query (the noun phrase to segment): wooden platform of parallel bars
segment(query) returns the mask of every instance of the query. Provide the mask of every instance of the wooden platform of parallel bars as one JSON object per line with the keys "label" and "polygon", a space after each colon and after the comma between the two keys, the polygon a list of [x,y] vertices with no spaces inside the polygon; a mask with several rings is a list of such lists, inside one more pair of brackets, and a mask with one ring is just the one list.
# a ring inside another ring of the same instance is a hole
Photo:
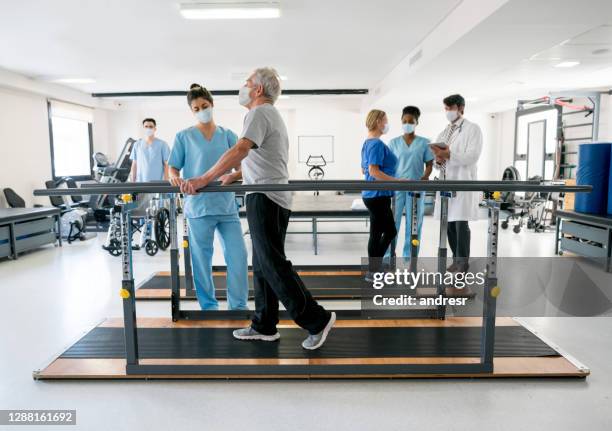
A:
{"label": "wooden platform of parallel bars", "polygon": [[[126,373],[126,362],[124,357],[104,357],[104,341],[94,345],[96,351],[89,357],[71,357],[71,349],[77,349],[84,337],[47,365],[33,374],[35,379],[198,379],[281,379],[376,378],[484,378],[537,377],[562,377],[585,378],[590,371],[572,358],[554,349],[545,353],[550,346],[529,331],[530,344],[538,344],[536,350],[541,352],[536,356],[495,356],[493,373],[443,374],[396,374],[354,373],[328,374],[306,373],[292,374],[280,373],[263,374],[241,373],[211,374],[134,375]],[[273,357],[260,354],[256,357],[181,357],[140,358],[140,364],[151,365],[265,366],[275,366],[280,369],[285,366],[298,365],[348,366],[365,364],[387,366],[397,364],[473,364],[479,361],[478,356],[388,356],[382,350],[379,357],[372,350],[366,355],[343,356],[325,353],[334,350],[334,344],[348,344],[359,341],[342,340],[343,329],[374,331],[391,327],[394,331],[411,329],[434,328],[449,330],[481,327],[481,318],[452,318],[442,321],[430,319],[394,320],[339,320],[324,347],[315,353],[302,351],[300,346],[291,346],[299,357]],[[191,343],[178,333],[185,329],[196,331],[200,328],[207,330],[222,331],[246,326],[248,321],[215,320],[205,321],[186,321],[174,322],[166,318],[138,318],[139,331],[154,329],[171,331],[169,335],[175,334],[174,343]],[[511,318],[497,318],[497,334],[505,328],[522,332],[523,326]],[[109,328],[122,329],[123,319],[112,318],[106,320],[91,331]],[[232,340],[228,332],[229,339],[224,340],[231,346],[260,349],[257,343]],[[296,326],[291,321],[281,321],[278,327],[283,336],[288,331],[295,331]],[[376,347],[376,340],[366,340],[362,345],[366,349]],[[278,343],[290,342],[282,338]],[[270,348],[270,343],[266,343],[265,348]],[[218,337],[215,342],[219,345]]]}

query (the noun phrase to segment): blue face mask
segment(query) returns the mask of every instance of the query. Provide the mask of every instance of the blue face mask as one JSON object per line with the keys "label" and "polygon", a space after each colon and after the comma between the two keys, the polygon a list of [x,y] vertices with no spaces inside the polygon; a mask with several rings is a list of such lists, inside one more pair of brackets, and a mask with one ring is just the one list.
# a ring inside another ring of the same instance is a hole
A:
{"label": "blue face mask", "polygon": [[206,124],[212,121],[212,107],[210,107],[205,109],[198,111],[195,115],[199,122]]}
{"label": "blue face mask", "polygon": [[402,125],[402,128],[405,134],[410,134],[414,132],[415,130],[416,124],[406,123]]}

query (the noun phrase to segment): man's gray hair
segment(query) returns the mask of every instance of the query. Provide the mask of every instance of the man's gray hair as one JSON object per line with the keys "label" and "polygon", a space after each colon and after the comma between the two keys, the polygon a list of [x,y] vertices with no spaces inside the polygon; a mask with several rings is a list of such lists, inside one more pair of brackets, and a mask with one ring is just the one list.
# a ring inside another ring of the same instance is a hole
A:
{"label": "man's gray hair", "polygon": [[253,73],[253,81],[255,85],[262,85],[264,93],[264,96],[272,100],[273,104],[276,102],[281,93],[281,88],[279,75],[275,69],[270,67],[257,68]]}

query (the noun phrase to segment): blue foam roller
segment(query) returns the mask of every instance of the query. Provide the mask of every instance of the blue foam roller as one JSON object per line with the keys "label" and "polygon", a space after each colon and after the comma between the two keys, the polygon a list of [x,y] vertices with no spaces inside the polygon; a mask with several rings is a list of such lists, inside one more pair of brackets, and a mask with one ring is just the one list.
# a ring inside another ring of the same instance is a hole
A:
{"label": "blue foam roller", "polygon": [[577,185],[591,185],[594,189],[589,193],[576,193],[574,209],[578,212],[596,214],[605,214],[608,208],[608,184],[610,180],[610,164],[612,148],[612,143],[591,143],[579,145],[578,154],[578,166],[576,178]]}
{"label": "blue foam roller", "polygon": [[609,171],[610,169],[609,176],[608,188],[607,205],[607,213],[612,216],[612,145],[611,145],[610,166]]}

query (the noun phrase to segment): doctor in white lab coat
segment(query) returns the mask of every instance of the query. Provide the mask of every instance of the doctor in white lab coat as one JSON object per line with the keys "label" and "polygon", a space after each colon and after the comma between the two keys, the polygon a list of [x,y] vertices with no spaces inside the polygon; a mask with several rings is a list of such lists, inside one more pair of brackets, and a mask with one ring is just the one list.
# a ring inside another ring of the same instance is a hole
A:
{"label": "doctor in white lab coat", "polygon": [[[483,145],[482,134],[480,127],[464,118],[465,99],[457,94],[446,97],[443,102],[449,124],[435,141],[447,144],[445,149],[433,146],[432,150],[436,159],[436,166],[446,173],[445,180],[459,180],[466,181],[477,180],[477,164],[481,154]],[[469,266],[471,232],[469,226],[469,221],[478,219],[479,194],[475,192],[457,192],[456,196],[449,198],[448,222],[448,241],[453,254],[453,262],[447,270],[453,272],[464,272],[468,270]],[[435,215],[438,219],[440,204],[438,194],[435,210]]]}

